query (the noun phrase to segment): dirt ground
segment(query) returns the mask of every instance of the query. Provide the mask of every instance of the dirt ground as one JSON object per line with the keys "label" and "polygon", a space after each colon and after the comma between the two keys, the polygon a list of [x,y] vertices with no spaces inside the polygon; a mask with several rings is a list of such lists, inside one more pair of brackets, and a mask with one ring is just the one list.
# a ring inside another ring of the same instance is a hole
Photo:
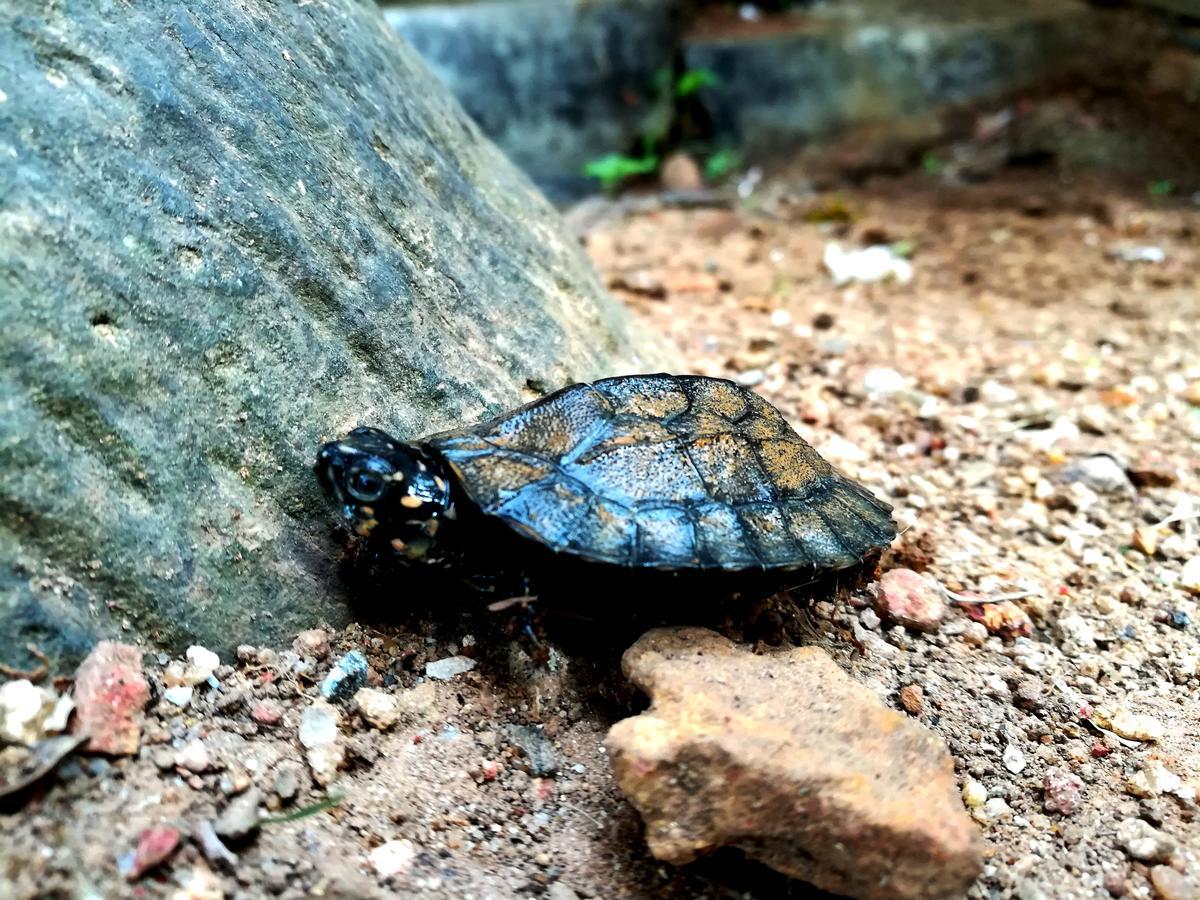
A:
{"label": "dirt ground", "polygon": [[[694,372],[735,378],[771,399],[825,456],[895,504],[903,533],[882,565],[923,570],[957,595],[1010,596],[1029,619],[1022,637],[1020,614],[989,629],[956,603],[938,630],[922,635],[879,621],[868,588],[843,604],[817,603],[811,632],[856,679],[945,738],[987,844],[986,868],[972,897],[1196,896],[1200,884],[1200,836],[1194,791],[1200,786],[1199,584],[1185,585],[1184,565],[1200,555],[1200,339],[1200,237],[1193,203],[1102,180],[1064,181],[1048,170],[1022,170],[964,187],[921,173],[820,193],[786,178],[762,183],[743,206],[687,209],[647,203],[609,205],[584,240],[603,277],[645,326],[669,337]],[[486,611],[414,606],[333,636],[331,650],[246,649],[182,710],[162,698],[164,657],[147,670],[155,692],[140,755],[127,759],[75,758],[0,822],[0,897],[369,897],[773,897],[818,895],[728,851],[680,870],[654,861],[645,851],[638,818],[613,785],[602,742],[610,723],[645,705],[615,672],[619,648],[554,647],[549,666],[535,665]],[[370,726],[347,706],[341,716],[347,763],[328,791],[312,782],[296,730],[333,660],[352,648],[365,653],[378,688],[402,698],[402,720],[387,732]],[[334,795],[337,804],[286,821],[266,823],[222,861],[189,835],[250,788],[279,819]],[[900,248],[912,263],[912,281],[836,286],[821,261],[830,241],[848,250],[876,243]],[[164,825],[180,828],[183,843],[163,864],[128,884],[117,868],[145,828]],[[426,680],[424,664],[457,654],[476,658],[476,667],[447,681]],[[1151,719],[1157,741],[1120,738],[1120,709]],[[1129,848],[1127,819],[1146,822],[1160,848]],[[381,876],[370,851],[396,840],[396,874]]]}

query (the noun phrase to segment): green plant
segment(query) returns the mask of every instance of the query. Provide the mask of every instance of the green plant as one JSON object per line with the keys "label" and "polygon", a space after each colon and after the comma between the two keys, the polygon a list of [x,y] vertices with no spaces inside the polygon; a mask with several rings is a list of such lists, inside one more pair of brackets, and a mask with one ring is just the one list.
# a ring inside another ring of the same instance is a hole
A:
{"label": "green plant", "polygon": [[675,85],[675,96],[680,98],[687,97],[706,87],[716,87],[719,83],[719,79],[714,72],[706,68],[685,70],[677,79]]}
{"label": "green plant", "polygon": [[599,180],[604,190],[612,190],[631,177],[653,174],[658,168],[660,160],[657,154],[649,154],[639,157],[613,153],[594,159],[584,165],[583,175]]}
{"label": "green plant", "polygon": [[715,181],[737,168],[741,161],[741,155],[735,150],[726,148],[718,150],[709,156],[705,162],[704,173],[706,180]]}
{"label": "green plant", "polygon": [[939,157],[931,151],[924,153],[921,160],[922,169],[928,174],[933,175],[939,175],[945,170],[945,162]]}
{"label": "green plant", "polygon": [[1173,181],[1169,179],[1161,179],[1150,182],[1147,187],[1149,195],[1153,197],[1164,197],[1172,195],[1175,191],[1176,187]]}

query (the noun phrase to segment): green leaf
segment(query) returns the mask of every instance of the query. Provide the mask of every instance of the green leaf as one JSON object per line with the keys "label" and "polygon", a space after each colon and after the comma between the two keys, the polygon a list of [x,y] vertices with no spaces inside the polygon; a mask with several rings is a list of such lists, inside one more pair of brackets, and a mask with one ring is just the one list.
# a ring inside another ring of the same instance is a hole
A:
{"label": "green leaf", "polygon": [[738,167],[741,162],[741,156],[735,149],[721,149],[709,156],[705,163],[704,172],[706,180],[715,181]]}
{"label": "green leaf", "polygon": [[719,83],[719,79],[714,72],[706,68],[690,69],[681,74],[676,83],[676,97],[688,97],[704,87],[716,87]]}
{"label": "green leaf", "polygon": [[609,154],[588,162],[583,169],[583,175],[599,180],[606,190],[614,188],[626,179],[635,176],[652,174],[657,170],[660,158],[656,155],[648,155],[641,157],[633,157],[621,154]]}
{"label": "green leaf", "polygon": [[1164,197],[1172,195],[1175,191],[1175,185],[1173,181],[1169,179],[1160,179],[1149,183],[1147,189],[1150,196],[1159,197]]}

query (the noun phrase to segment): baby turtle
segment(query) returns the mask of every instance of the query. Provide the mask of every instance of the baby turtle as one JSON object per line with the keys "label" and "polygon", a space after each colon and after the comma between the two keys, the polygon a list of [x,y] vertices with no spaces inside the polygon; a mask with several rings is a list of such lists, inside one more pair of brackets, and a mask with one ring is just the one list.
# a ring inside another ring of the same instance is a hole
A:
{"label": "baby turtle", "polygon": [[[485,423],[405,444],[374,428],[357,428],[345,438],[322,446],[315,465],[316,476],[353,530],[378,545],[389,546],[408,561],[479,571],[478,560],[489,557],[492,565],[514,564],[514,545],[623,569],[744,573],[821,572],[855,566],[886,548],[896,534],[890,506],[833,468],[789,426],[783,415],[763,398],[731,382],[707,377],[658,374],[620,377],[567,387]],[[516,540],[497,554],[497,531]]]}

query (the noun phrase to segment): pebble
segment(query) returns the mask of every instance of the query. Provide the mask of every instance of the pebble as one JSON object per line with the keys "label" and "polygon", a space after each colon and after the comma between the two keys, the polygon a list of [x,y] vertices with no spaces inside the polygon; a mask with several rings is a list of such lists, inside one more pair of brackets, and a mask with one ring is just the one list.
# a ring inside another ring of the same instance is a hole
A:
{"label": "pebble", "polygon": [[1200,594],[1200,555],[1192,558],[1185,563],[1179,575],[1179,585],[1184,589],[1195,594]]}
{"label": "pebble", "polygon": [[1116,834],[1119,845],[1134,859],[1145,862],[1153,862],[1164,861],[1172,855],[1176,846],[1175,841],[1140,818],[1127,818],[1118,825]]}
{"label": "pebble", "polygon": [[969,621],[963,629],[962,634],[963,641],[972,646],[981,646],[985,644],[989,634],[987,627],[981,622],[973,621]]}
{"label": "pebble", "polygon": [[191,666],[204,674],[198,681],[204,681],[211,676],[220,665],[220,659],[216,653],[200,645],[192,645],[187,649],[185,656]]}
{"label": "pebble", "polygon": [[187,708],[193,699],[194,687],[190,685],[178,685],[178,686],[167,688],[163,693],[163,699],[172,704],[183,709]]}
{"label": "pebble", "polygon": [[910,684],[901,688],[899,692],[899,701],[902,708],[911,715],[916,716],[920,716],[924,709],[924,692],[920,685]]}
{"label": "pebble", "polygon": [[1164,728],[1161,722],[1152,716],[1132,713],[1122,707],[1110,713],[1097,712],[1095,717],[1098,724],[1126,739],[1147,742],[1160,741],[1164,734]]}
{"label": "pebble", "polygon": [[1018,684],[1014,694],[1014,701],[1017,706],[1026,710],[1032,711],[1041,707],[1045,690],[1044,684],[1040,681],[1035,679],[1025,679]]}
{"label": "pebble", "polygon": [[76,672],[74,696],[77,711],[74,729],[77,733],[89,735],[86,751],[117,755],[133,755],[139,750],[144,708],[150,697],[149,686],[142,672],[142,654],[138,648],[118,642],[99,641]]}
{"label": "pebble", "polygon": [[322,786],[327,786],[332,783],[345,758],[345,750],[339,742],[310,748],[306,753],[306,758],[315,781]]}
{"label": "pebble", "polygon": [[1156,552],[1158,540],[1158,528],[1154,526],[1144,525],[1134,528],[1131,541],[1133,547],[1148,557],[1152,557]]}
{"label": "pebble", "polygon": [[40,741],[49,729],[45,725],[54,712],[59,701],[58,696],[53,692],[35,685],[27,679],[19,679],[0,684],[0,739],[28,746]]}
{"label": "pebble", "polygon": [[985,821],[990,822],[996,822],[1011,819],[1012,815],[1012,811],[1006,800],[1000,797],[992,797],[985,802],[982,809],[982,813]]}
{"label": "pebble", "polygon": [[509,741],[523,753],[526,758],[529,774],[539,778],[555,774],[561,766],[561,758],[553,744],[542,728],[530,725],[522,725],[506,728],[506,735]]}
{"label": "pebble", "polygon": [[1002,760],[1006,769],[1013,774],[1018,774],[1023,771],[1027,764],[1026,759],[1022,751],[1014,744],[1008,744],[1005,748],[1002,755]]}
{"label": "pebble", "polygon": [[879,582],[876,593],[875,611],[882,618],[917,631],[932,632],[938,628],[945,614],[945,600],[940,588],[929,579],[910,569],[894,569],[884,573]]}
{"label": "pebble", "polygon": [[1044,799],[1043,804],[1046,811],[1068,816],[1075,812],[1082,801],[1083,781],[1077,776],[1059,767],[1050,767],[1043,778]]}
{"label": "pebble", "polygon": [[302,657],[307,657],[319,660],[326,658],[330,652],[330,636],[328,632],[322,629],[311,629],[300,632],[293,642],[293,650]]}
{"label": "pebble", "polygon": [[871,608],[865,608],[860,614],[860,620],[863,627],[872,630],[878,629],[880,625],[881,621],[878,615]]}
{"label": "pebble", "polygon": [[325,699],[339,701],[347,699],[352,696],[365,685],[368,677],[369,667],[366,659],[361,652],[354,650],[341,657],[320,685],[320,693]]}
{"label": "pebble", "polygon": [[1183,874],[1166,865],[1158,865],[1151,868],[1149,873],[1150,879],[1158,897],[1162,900],[1200,900],[1200,886]]}
{"label": "pebble", "polygon": [[1167,769],[1160,760],[1151,760],[1139,771],[1135,773],[1126,780],[1126,791],[1135,796],[1147,798],[1157,796],[1164,793],[1176,793],[1183,789],[1184,785],[1181,777]]}
{"label": "pebble", "polygon": [[257,723],[267,727],[271,727],[278,724],[282,717],[283,709],[277,702],[270,700],[266,700],[256,704],[251,713],[252,719]]}
{"label": "pebble", "polygon": [[361,688],[354,696],[354,700],[359,713],[369,724],[378,729],[385,730],[396,724],[400,716],[400,704],[394,695],[379,690],[368,688]]}
{"label": "pebble", "polygon": [[452,656],[438,660],[427,662],[425,668],[426,675],[430,678],[443,681],[451,680],[456,676],[472,670],[476,665],[475,660],[464,656]]}
{"label": "pebble", "polygon": [[863,380],[864,389],[869,394],[887,395],[896,393],[904,388],[906,383],[905,377],[894,369],[886,368],[873,368],[866,373]]}
{"label": "pebble", "polygon": [[972,779],[968,779],[964,784],[962,788],[962,798],[965,805],[971,809],[977,809],[983,806],[988,798],[988,793],[986,787],[979,781]]}
{"label": "pebble", "polygon": [[234,843],[243,841],[256,832],[260,824],[259,809],[262,802],[261,793],[255,788],[251,788],[244,793],[232,799],[214,823],[214,829],[219,836],[226,841]]}
{"label": "pebble", "polygon": [[298,730],[298,737],[304,747],[309,749],[329,745],[337,741],[340,715],[336,708],[325,702],[319,701],[304,710]]}
{"label": "pebble", "polygon": [[1063,654],[1069,657],[1074,657],[1096,649],[1094,631],[1088,620],[1076,614],[1068,614],[1058,618],[1055,625],[1055,629]]}
{"label": "pebble", "polygon": [[206,745],[201,740],[194,740],[187,743],[175,756],[175,766],[197,774],[206,772],[213,767],[213,761]]}
{"label": "pebble", "polygon": [[412,867],[417,855],[417,849],[413,842],[407,839],[389,841],[373,849],[368,855],[368,860],[372,867],[381,878],[388,878],[408,872]]}
{"label": "pebble", "polygon": [[281,800],[288,801],[293,800],[298,793],[300,786],[301,769],[299,765],[285,759],[277,767],[272,785],[272,790]]}
{"label": "pebble", "polygon": [[1069,482],[1080,482],[1098,493],[1130,493],[1134,489],[1125,471],[1111,456],[1104,454],[1096,454],[1077,461],[1063,471],[1063,478]]}
{"label": "pebble", "polygon": [[118,868],[128,881],[135,881],[144,874],[167,860],[179,847],[181,836],[179,830],[171,826],[157,826],[144,830],[140,833],[134,850],[118,859]]}

